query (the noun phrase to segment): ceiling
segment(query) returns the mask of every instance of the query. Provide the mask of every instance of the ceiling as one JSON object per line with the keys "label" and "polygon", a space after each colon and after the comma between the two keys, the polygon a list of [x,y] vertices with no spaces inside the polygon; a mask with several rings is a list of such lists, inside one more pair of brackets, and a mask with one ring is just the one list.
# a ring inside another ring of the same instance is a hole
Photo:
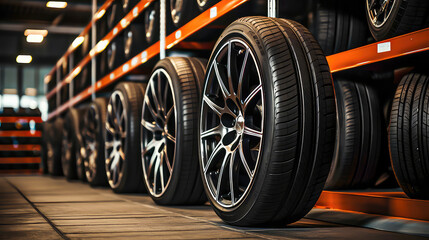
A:
{"label": "ceiling", "polygon": [[[38,65],[53,65],[64,53],[70,44],[89,22],[91,17],[92,7],[92,0],[67,0],[68,6],[63,9],[55,9],[46,7],[47,1],[37,0],[0,0],[0,65],[16,64],[15,59],[18,54],[31,54],[34,60],[29,64]],[[27,43],[24,34],[24,30],[29,28],[36,29],[48,29],[48,34],[42,43]]]}

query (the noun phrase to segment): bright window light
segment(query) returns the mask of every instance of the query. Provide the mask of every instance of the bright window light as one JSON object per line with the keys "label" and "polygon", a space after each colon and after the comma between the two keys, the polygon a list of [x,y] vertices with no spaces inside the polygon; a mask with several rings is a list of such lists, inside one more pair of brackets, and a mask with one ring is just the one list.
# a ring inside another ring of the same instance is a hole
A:
{"label": "bright window light", "polygon": [[75,48],[82,44],[85,38],[84,36],[80,36],[76,38],[72,43],[72,47]]}
{"label": "bright window light", "polygon": [[19,63],[30,63],[32,60],[32,56],[30,55],[18,55],[16,58],[16,62]]}
{"label": "bright window light", "polygon": [[46,4],[47,7],[52,8],[65,8],[67,6],[67,2],[61,1],[48,1]]}
{"label": "bright window light", "polygon": [[43,35],[41,36],[46,37],[48,33],[48,30],[36,29],[27,29],[24,31],[24,35],[26,36],[33,35]]}
{"label": "bright window light", "polygon": [[28,41],[26,42],[33,43],[41,43],[43,41],[44,37],[41,35],[28,35],[26,39]]}

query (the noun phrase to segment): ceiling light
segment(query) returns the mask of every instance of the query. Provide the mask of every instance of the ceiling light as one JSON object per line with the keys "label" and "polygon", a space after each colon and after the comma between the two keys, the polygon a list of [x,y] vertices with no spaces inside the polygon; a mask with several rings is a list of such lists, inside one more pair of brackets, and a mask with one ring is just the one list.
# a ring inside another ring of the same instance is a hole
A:
{"label": "ceiling light", "polygon": [[67,6],[67,2],[61,1],[48,1],[46,4],[47,7],[52,8],[65,8]]}
{"label": "ceiling light", "polygon": [[24,35],[26,36],[31,35],[43,35],[41,36],[46,37],[48,33],[48,30],[42,29],[27,29],[24,31]]}
{"label": "ceiling light", "polygon": [[32,56],[30,55],[18,55],[16,58],[16,62],[19,63],[30,63],[32,60]]}
{"label": "ceiling light", "polygon": [[41,35],[28,35],[26,39],[28,41],[26,42],[33,43],[41,43],[43,41],[44,37]]}
{"label": "ceiling light", "polygon": [[85,38],[84,36],[80,36],[76,38],[72,43],[72,47],[75,48],[82,44]]}

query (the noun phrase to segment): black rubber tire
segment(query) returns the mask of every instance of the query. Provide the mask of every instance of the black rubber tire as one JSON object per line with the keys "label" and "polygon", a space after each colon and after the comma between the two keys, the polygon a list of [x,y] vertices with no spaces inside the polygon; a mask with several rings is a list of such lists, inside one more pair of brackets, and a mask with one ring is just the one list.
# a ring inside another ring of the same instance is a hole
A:
{"label": "black rubber tire", "polygon": [[[226,209],[220,206],[213,198],[203,177],[206,193],[216,213],[227,223],[241,226],[264,225],[275,226],[294,222],[300,219],[313,207],[322,191],[329,172],[333,154],[335,139],[336,115],[334,90],[328,64],[320,47],[308,30],[298,23],[288,20],[263,17],[246,17],[238,20],[231,24],[222,34],[216,44],[209,62],[208,67],[213,61],[213,57],[223,44],[231,38],[237,38],[247,43],[253,52],[262,76],[262,91],[265,96],[264,111],[264,132],[263,132],[259,166],[255,171],[252,184],[240,204],[230,209]],[[201,173],[204,174],[204,167],[200,164]],[[206,74],[205,82],[209,81]]]}
{"label": "black rubber tire", "polygon": [[[205,71],[205,63],[196,58],[174,57],[168,57],[158,62],[153,70],[152,74],[156,74],[159,69],[165,70],[171,79],[171,83],[165,82],[172,87],[174,111],[177,115],[175,121],[176,125],[175,130],[175,136],[176,142],[173,149],[167,150],[173,157],[169,161],[173,161],[171,174],[164,190],[158,194],[154,194],[152,184],[146,177],[146,170],[143,177],[147,191],[157,204],[166,205],[201,204],[207,201],[201,180],[198,162],[198,122],[202,83],[204,79]],[[157,76],[153,76],[156,81],[150,80],[149,84],[153,84],[152,88],[148,87],[145,96],[145,100],[154,108],[153,104],[155,101],[151,91],[153,88],[161,90],[158,85],[159,82]],[[144,139],[149,138],[151,133],[142,126],[142,133],[141,137],[142,147],[142,151],[146,148]],[[152,122],[154,120],[149,110],[145,112],[143,112],[142,118]],[[152,154],[142,155],[142,165],[145,166],[145,158],[150,161]],[[158,109],[157,114],[163,114],[159,108],[155,108]],[[144,169],[148,169],[147,165]]]}
{"label": "black rubber tire", "polygon": [[198,7],[195,0],[181,0],[182,4],[181,6],[175,9],[176,15],[173,15],[174,3],[178,2],[175,0],[170,0],[167,4],[167,9],[171,10],[167,12],[167,15],[169,15],[173,23],[176,28],[179,28],[186,24],[189,21],[195,17],[198,12]]}
{"label": "black rubber tire", "polygon": [[[90,105],[86,114],[85,119],[84,129],[83,133],[86,144],[87,149],[86,150],[87,156],[84,160],[85,172],[88,182],[92,186],[107,186],[107,182],[105,166],[104,133],[108,98],[96,98]],[[95,155],[93,160],[95,165],[94,170],[90,169],[90,161],[91,151],[94,151],[96,155]],[[95,141],[95,146],[94,150],[91,149],[88,144],[89,141]]]}
{"label": "black rubber tire", "polygon": [[[144,192],[145,187],[142,176],[141,155],[140,137],[141,115],[142,106],[144,93],[145,93],[145,84],[128,82],[122,82],[116,86],[114,92],[119,91],[124,97],[124,103],[128,118],[126,126],[126,130],[127,134],[124,141],[124,150],[125,158],[121,170],[121,176],[118,181],[117,185],[113,184],[111,177],[109,177],[108,168],[109,161],[106,158],[106,173],[109,184],[113,191],[117,193],[138,192]],[[105,142],[109,141],[106,128],[108,123],[107,116],[112,108],[109,101],[106,116],[105,138]],[[105,147],[105,155],[108,159],[107,147]]]}
{"label": "black rubber tire", "polygon": [[47,148],[48,152],[47,157],[47,161],[48,171],[50,175],[55,176],[59,176],[63,175],[61,159],[62,147],[62,131],[64,124],[63,118],[58,117],[51,125],[51,126],[48,130],[48,135]]}
{"label": "black rubber tire", "polygon": [[[144,11],[144,21],[145,27],[144,29],[146,42],[149,44],[153,44],[159,40],[160,16],[160,3],[161,2],[157,1],[156,2],[152,2]],[[152,22],[152,27],[150,27],[150,26]]]}
{"label": "black rubber tire", "polygon": [[123,11],[122,2],[119,0],[114,0],[110,7],[107,8],[105,15],[106,15],[107,27],[108,30],[112,30],[119,22],[122,19],[123,15]]}
{"label": "black rubber tire", "polygon": [[429,2],[426,0],[395,0],[393,4],[392,10],[388,18],[384,24],[378,27],[374,25],[370,19],[368,8],[368,0],[366,0],[364,4],[365,4],[365,12],[369,28],[370,31],[375,40],[379,41],[421,29],[422,28],[429,26]]}
{"label": "black rubber tire", "polygon": [[124,37],[123,36],[116,39],[109,44],[107,48],[107,64],[109,71],[113,71],[114,69],[118,67],[125,62],[124,49],[124,43],[123,39]]}
{"label": "black rubber tire", "polygon": [[368,31],[365,21],[365,18],[362,13],[364,11],[361,1],[321,0],[313,3],[312,18],[309,22],[309,29],[314,35],[326,55],[329,55],[343,51],[361,46],[367,43]]}
{"label": "black rubber tire", "polygon": [[381,143],[381,133],[386,130],[381,128],[382,119],[379,100],[375,89],[369,85],[359,82],[348,81],[343,79],[334,80],[337,103],[338,122],[336,146],[330,172],[325,185],[325,189],[364,188],[373,186],[377,177],[377,168],[379,164],[380,149]]}
{"label": "black rubber tire", "polygon": [[42,171],[43,174],[48,174],[49,172],[49,171],[47,163],[47,155],[48,157],[47,148],[47,143],[49,140],[49,135],[48,137],[49,130],[52,126],[53,125],[49,122],[43,122],[42,140],[41,143],[41,160],[40,167]]}
{"label": "black rubber tire", "polygon": [[87,180],[86,178],[85,167],[84,162],[87,156],[86,153],[86,145],[83,136],[84,117],[86,114],[87,108],[85,105],[84,107],[78,108],[78,113],[79,117],[78,120],[74,134],[75,147],[76,165],[76,174],[78,179],[84,182],[88,181]]}
{"label": "black rubber tire", "polygon": [[81,117],[78,110],[74,108],[70,108],[66,115],[64,119],[64,126],[62,130],[62,142],[61,161],[62,165],[63,173],[67,180],[77,179],[76,158],[77,160],[76,151],[77,145],[75,137],[75,132],[80,131],[78,130],[79,122],[79,118]]}
{"label": "black rubber tire", "polygon": [[144,45],[145,39],[144,32],[145,34],[145,29],[143,24],[139,22],[132,22],[128,28],[124,31],[124,60],[127,60],[135,56],[144,50]]}
{"label": "black rubber tire", "polygon": [[424,74],[414,73],[410,73],[403,77],[397,89],[393,103],[390,121],[389,140],[391,159],[394,172],[399,184],[405,193],[411,198],[424,199],[429,199],[429,163],[429,129],[428,125],[429,121],[429,76]]}

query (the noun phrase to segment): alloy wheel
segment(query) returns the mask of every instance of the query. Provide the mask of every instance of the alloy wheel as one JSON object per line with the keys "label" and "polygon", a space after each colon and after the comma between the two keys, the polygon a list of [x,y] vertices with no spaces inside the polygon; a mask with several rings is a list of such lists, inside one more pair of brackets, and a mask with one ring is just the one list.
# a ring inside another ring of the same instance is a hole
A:
{"label": "alloy wheel", "polygon": [[200,127],[201,164],[203,172],[203,176],[212,198],[221,206],[227,208],[233,208],[241,203],[252,184],[260,159],[263,132],[264,114],[264,98],[262,86],[262,78],[254,54],[248,44],[240,39],[233,38],[220,47],[208,69],[204,88]]}
{"label": "alloy wheel", "polygon": [[370,18],[371,23],[376,27],[378,28],[384,25],[391,13],[396,0],[366,0],[368,15]]}
{"label": "alloy wheel", "polygon": [[149,81],[144,99],[142,114],[141,128],[142,150],[142,164],[145,181],[148,188],[152,195],[158,197],[162,195],[167,188],[171,178],[174,165],[176,141],[176,115],[174,98],[172,90],[171,79],[167,72],[161,68],[153,73]]}
{"label": "alloy wheel", "polygon": [[128,119],[127,110],[124,104],[124,98],[123,94],[119,91],[115,91],[110,98],[109,103],[107,108],[106,131],[105,152],[106,150],[106,172],[109,183],[112,187],[118,186],[121,181],[122,177],[123,168],[125,159],[125,154],[124,149],[126,148],[125,144],[125,140],[127,135],[128,123]]}
{"label": "alloy wheel", "polygon": [[87,117],[88,116],[87,120],[85,124],[85,140],[86,156],[84,164],[86,170],[86,174],[88,181],[92,180],[95,176],[93,175],[96,173],[98,153],[97,148],[98,150],[98,143],[96,134],[99,128],[98,124],[99,122],[99,117],[96,113],[93,105],[88,111]]}

